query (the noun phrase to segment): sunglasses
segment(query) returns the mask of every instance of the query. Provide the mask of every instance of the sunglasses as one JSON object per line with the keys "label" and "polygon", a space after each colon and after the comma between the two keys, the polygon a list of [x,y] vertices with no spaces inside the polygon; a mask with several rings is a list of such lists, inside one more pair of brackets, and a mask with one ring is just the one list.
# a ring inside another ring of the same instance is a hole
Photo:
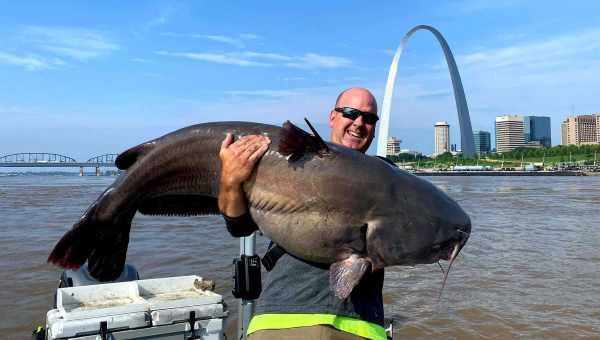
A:
{"label": "sunglasses", "polygon": [[363,117],[363,122],[366,124],[373,125],[377,122],[379,118],[376,113],[366,112],[361,111],[357,109],[349,107],[337,107],[333,110],[342,113],[343,117],[349,119],[354,120],[361,116]]}

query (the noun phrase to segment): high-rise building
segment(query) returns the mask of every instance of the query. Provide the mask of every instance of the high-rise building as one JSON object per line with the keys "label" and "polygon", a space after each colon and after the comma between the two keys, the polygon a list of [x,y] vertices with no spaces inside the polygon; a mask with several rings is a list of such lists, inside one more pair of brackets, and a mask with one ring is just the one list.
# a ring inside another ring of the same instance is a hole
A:
{"label": "high-rise building", "polygon": [[566,120],[561,123],[561,145],[568,145],[569,143],[568,136],[569,138],[569,134],[568,127],[569,129],[568,122],[568,117]]}
{"label": "high-rise building", "polygon": [[600,143],[600,113],[597,113],[595,114],[596,118],[596,142],[599,143]]}
{"label": "high-rise building", "polygon": [[397,155],[401,153],[401,147],[400,149],[401,140],[396,138],[392,136],[393,137],[388,138],[387,145],[387,150],[386,154],[389,155]]}
{"label": "high-rise building", "polygon": [[526,144],[534,145],[539,143],[542,147],[551,147],[551,126],[550,117],[534,116],[523,116],[523,124],[524,140]]}
{"label": "high-rise building", "polygon": [[434,126],[435,132],[435,149],[434,156],[442,154],[446,152],[450,152],[450,144],[449,127],[450,127],[448,123],[444,121],[440,122],[436,122]]}
{"label": "high-rise building", "polygon": [[575,116],[567,117],[565,121],[561,125],[561,145],[572,145],[593,144],[600,143],[598,136],[598,127],[599,115],[579,115]]}
{"label": "high-rise building", "polygon": [[490,133],[486,131],[477,130],[475,131],[474,132],[474,136],[475,150],[477,154],[482,154],[489,153],[491,150],[491,137]]}
{"label": "high-rise building", "polygon": [[520,147],[525,146],[525,142],[523,130],[523,116],[513,115],[507,115],[505,116],[500,116],[496,117],[495,124],[496,148],[498,153],[508,152]]}

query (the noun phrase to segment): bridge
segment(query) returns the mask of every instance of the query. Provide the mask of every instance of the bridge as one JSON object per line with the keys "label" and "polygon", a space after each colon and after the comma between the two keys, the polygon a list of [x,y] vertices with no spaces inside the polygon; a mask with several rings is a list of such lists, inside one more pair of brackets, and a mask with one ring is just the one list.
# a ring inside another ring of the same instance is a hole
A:
{"label": "bridge", "polygon": [[78,167],[80,168],[80,175],[83,175],[83,168],[95,167],[96,175],[100,175],[100,167],[116,167],[115,162],[117,154],[106,154],[93,157],[84,162],[80,162],[71,157],[54,153],[16,153],[14,154],[0,156],[0,167],[23,168],[55,168]]}

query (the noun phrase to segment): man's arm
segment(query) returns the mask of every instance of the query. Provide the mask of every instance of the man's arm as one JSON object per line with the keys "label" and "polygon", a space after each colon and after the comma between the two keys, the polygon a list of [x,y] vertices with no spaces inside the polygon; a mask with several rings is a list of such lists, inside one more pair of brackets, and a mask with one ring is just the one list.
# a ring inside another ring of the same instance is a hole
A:
{"label": "man's arm", "polygon": [[219,155],[222,163],[219,186],[218,206],[225,219],[229,231],[234,237],[248,236],[258,228],[251,218],[247,209],[247,203],[245,195],[243,191],[243,184],[250,176],[257,162],[264,154],[268,148],[270,141],[268,137],[257,135],[245,136],[234,142],[233,136],[229,133],[222,143]]}

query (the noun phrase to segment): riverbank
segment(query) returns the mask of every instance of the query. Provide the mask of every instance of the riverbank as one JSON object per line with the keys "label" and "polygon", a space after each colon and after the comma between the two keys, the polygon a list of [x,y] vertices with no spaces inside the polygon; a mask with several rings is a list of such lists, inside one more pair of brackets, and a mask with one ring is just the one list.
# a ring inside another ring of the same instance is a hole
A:
{"label": "riverbank", "polygon": [[416,171],[412,173],[419,176],[587,176],[600,175],[600,173],[573,171]]}

